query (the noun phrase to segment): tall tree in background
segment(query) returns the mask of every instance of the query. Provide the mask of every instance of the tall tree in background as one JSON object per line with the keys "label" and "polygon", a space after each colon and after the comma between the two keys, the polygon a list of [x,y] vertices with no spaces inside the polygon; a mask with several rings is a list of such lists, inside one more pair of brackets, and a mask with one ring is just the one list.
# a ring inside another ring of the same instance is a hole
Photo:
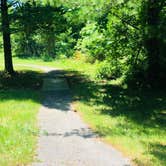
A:
{"label": "tall tree in background", "polygon": [[149,81],[153,81],[158,78],[161,71],[160,60],[160,52],[161,48],[160,47],[161,41],[159,33],[161,33],[160,30],[159,25],[160,27],[160,13],[165,4],[165,0],[148,0],[146,5],[146,9],[145,16],[146,17],[145,22],[146,27],[145,31],[146,37],[145,42],[145,46],[147,51],[148,59],[148,77]]}
{"label": "tall tree in background", "polygon": [[13,74],[14,73],[12,59],[11,43],[10,34],[10,27],[9,22],[8,9],[7,0],[1,0],[1,17],[2,25],[3,41],[4,52],[5,66],[5,71],[6,71],[11,74]]}

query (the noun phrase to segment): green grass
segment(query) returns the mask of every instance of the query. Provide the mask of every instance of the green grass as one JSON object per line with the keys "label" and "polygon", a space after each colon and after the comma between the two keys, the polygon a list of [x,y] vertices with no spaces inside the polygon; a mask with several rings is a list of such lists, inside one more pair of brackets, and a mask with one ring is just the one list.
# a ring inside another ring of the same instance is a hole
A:
{"label": "green grass", "polygon": [[89,64],[79,61],[69,59],[50,62],[44,62],[38,59],[21,59],[15,58],[14,61],[17,64],[33,64],[65,69],[71,87],[73,92],[73,97],[74,101],[73,104],[76,110],[80,113],[83,118],[101,137],[104,141],[108,142],[118,149],[123,152],[123,154],[131,158],[137,165],[144,166],[163,166],[166,162],[166,133],[165,126],[166,118],[165,120],[166,110],[166,94],[164,90],[146,89],[138,90],[140,89],[133,89],[126,86],[122,86],[119,81],[104,81],[95,80],[94,73],[96,69],[96,65]]}
{"label": "green grass", "polygon": [[0,91],[0,157],[0,165],[3,166],[13,166],[26,164],[30,162],[34,159],[34,155],[36,147],[37,125],[36,121],[36,117],[39,107],[39,94],[36,92],[31,91],[27,90],[3,90],[5,91]]}
{"label": "green grass", "polygon": [[[21,71],[15,75],[11,76],[5,73],[0,72],[0,166],[14,166],[27,164],[33,161],[34,159],[36,148],[38,128],[37,125],[37,115],[40,105],[40,95],[39,90],[42,84],[41,76],[41,72],[27,70],[25,71]],[[21,68],[18,69],[21,70]]]}
{"label": "green grass", "polygon": [[[27,58],[29,59],[21,59],[16,57],[14,58],[13,59],[15,65],[14,68],[16,69],[18,68],[17,64],[23,65],[25,64],[34,65],[38,65],[52,67],[58,68],[66,70],[80,71],[79,72],[87,74],[86,73],[88,72],[89,75],[94,78],[95,77],[94,74],[97,66],[95,65],[93,65],[89,63],[84,63],[84,62],[73,59],[65,59],[57,60],[49,62],[44,62],[43,60],[39,59]],[[19,67],[20,69],[20,66]]]}

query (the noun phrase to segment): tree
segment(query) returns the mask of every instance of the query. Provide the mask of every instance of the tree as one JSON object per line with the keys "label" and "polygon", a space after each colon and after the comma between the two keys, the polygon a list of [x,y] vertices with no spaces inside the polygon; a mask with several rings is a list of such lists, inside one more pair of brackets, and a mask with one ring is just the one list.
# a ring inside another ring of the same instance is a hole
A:
{"label": "tree", "polygon": [[3,41],[4,52],[5,66],[5,71],[9,73],[9,74],[13,74],[14,73],[12,59],[11,43],[10,34],[10,27],[9,22],[8,9],[7,0],[1,0],[1,17],[2,25]]}
{"label": "tree", "polygon": [[146,4],[145,13],[145,25],[146,29],[145,35],[146,37],[145,42],[145,46],[147,51],[148,61],[148,77],[149,81],[153,81],[158,78],[161,70],[160,61],[160,41],[161,41],[159,33],[160,33],[159,27],[160,23],[160,13],[165,4],[164,0],[158,1],[160,0],[148,0]]}
{"label": "tree", "polygon": [[47,57],[51,57],[51,58],[55,57],[56,51],[55,46],[56,48],[56,41],[59,35],[66,30],[67,24],[66,20],[64,16],[65,12],[65,9],[61,6],[52,6],[48,3],[43,5],[39,3],[37,3],[27,1],[27,2],[23,3],[15,8],[13,14],[12,12],[12,17],[14,21],[13,27],[17,30],[16,33],[17,33],[14,37],[15,41],[15,45],[14,45],[16,55],[27,57],[30,56],[36,56],[40,57],[42,54],[42,57],[46,56]]}

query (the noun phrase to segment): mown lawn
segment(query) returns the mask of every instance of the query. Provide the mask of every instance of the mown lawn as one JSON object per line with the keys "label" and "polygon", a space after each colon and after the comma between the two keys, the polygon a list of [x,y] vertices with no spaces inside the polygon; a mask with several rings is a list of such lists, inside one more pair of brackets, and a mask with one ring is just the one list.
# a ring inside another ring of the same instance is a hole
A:
{"label": "mown lawn", "polygon": [[77,110],[82,117],[101,137],[105,141],[111,144],[116,148],[123,152],[123,154],[131,158],[135,164],[142,166],[161,166],[166,164],[166,132],[165,128],[166,116],[166,95],[165,90],[159,89],[139,89],[131,88],[121,84],[117,81],[112,81],[96,80],[94,76],[94,72],[96,69],[96,65],[89,64],[79,61],[71,59],[52,61],[54,62],[44,62],[41,60],[30,59],[26,60],[15,58],[15,63],[20,64],[32,64],[48,66],[64,69],[66,70],[66,77],[67,77],[73,92],[73,105],[75,110]]}
{"label": "mown lawn", "polygon": [[42,80],[40,76],[41,73],[36,71],[34,72],[28,70],[24,71],[21,71],[12,77],[5,73],[0,72],[0,166],[10,166],[25,165],[32,162],[34,159],[36,148],[37,138],[38,132],[37,119],[37,115],[40,105],[40,94],[39,90],[42,84]]}

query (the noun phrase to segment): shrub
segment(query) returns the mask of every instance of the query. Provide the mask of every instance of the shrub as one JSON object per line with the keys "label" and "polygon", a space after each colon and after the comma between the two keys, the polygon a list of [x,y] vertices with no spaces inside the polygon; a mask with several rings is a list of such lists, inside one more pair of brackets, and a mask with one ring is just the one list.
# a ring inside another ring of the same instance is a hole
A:
{"label": "shrub", "polygon": [[79,51],[75,51],[73,58],[76,60],[77,60],[89,63],[94,63],[95,62],[95,58],[92,56],[83,54],[83,53]]}
{"label": "shrub", "polygon": [[42,54],[41,57],[43,61],[48,62],[53,60],[54,58],[51,56],[46,54]]}
{"label": "shrub", "polygon": [[87,60],[90,61],[94,62],[96,58],[96,60],[104,60],[105,58],[105,51],[103,46],[105,37],[104,39],[103,33],[99,32],[98,28],[95,23],[88,23],[81,31],[80,33],[81,37],[78,41],[76,46],[75,48],[87,56]]}
{"label": "shrub", "polygon": [[106,79],[115,79],[120,77],[121,75],[122,77],[123,71],[121,67],[120,63],[117,63],[116,66],[114,61],[110,61],[110,62],[107,60],[104,61],[99,63],[97,68],[96,75],[97,78],[101,79],[105,78]]}
{"label": "shrub", "polygon": [[57,40],[55,46],[56,57],[59,58],[60,58],[61,55],[63,55],[67,57],[69,57],[73,56],[74,52],[74,48],[76,41],[73,37],[71,33],[72,33],[70,28],[67,32],[59,34],[57,37]]}

